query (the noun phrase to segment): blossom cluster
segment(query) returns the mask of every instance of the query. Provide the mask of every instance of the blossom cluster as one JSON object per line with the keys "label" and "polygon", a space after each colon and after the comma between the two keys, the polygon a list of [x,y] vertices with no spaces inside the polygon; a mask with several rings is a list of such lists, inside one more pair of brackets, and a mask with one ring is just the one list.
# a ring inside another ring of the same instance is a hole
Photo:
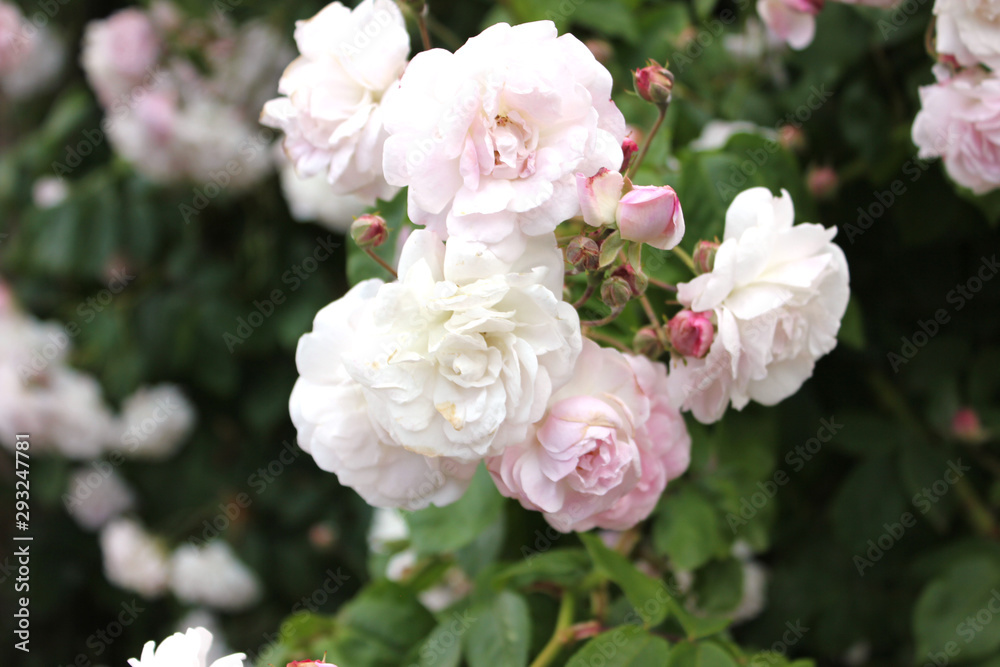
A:
{"label": "blossom cluster", "polygon": [[45,24],[40,25],[28,20],[17,5],[9,2],[0,2],[0,91],[5,96],[18,100],[31,97],[50,89],[55,83],[64,66],[66,57],[66,46],[58,34]]}
{"label": "blossom cluster", "polygon": [[[300,175],[325,175],[336,193],[372,202],[406,188],[408,219],[419,227],[403,241],[393,281],[366,280],[317,313],[312,331],[301,338],[296,357],[299,375],[289,406],[301,449],[374,506],[412,509],[453,502],[464,493],[477,466],[483,462],[500,492],[541,513],[556,530],[627,529],[649,516],[667,485],[687,469],[692,445],[681,410],[706,423],[719,419],[730,404],[740,410],[750,399],[770,405],[792,394],[811,374],[816,359],[832,350],[848,296],[848,268],[829,228],[794,224],[791,200],[760,187],[738,196],[727,216],[724,240],[700,244],[695,279],[675,286],[682,310],[664,323],[654,313],[647,356],[597,344],[594,332],[644,294],[649,282],[642,268],[643,251],[677,250],[686,230],[680,203],[672,187],[632,183],[633,168],[642,158],[612,97],[612,76],[574,35],[559,35],[551,22],[491,26],[453,52],[429,48],[408,60],[410,45],[402,15],[389,0],[366,0],[352,11],[335,2],[295,29],[301,55],[281,78],[280,97],[265,104],[262,120],[285,131],[284,149]],[[666,112],[674,78],[652,62],[635,73],[636,93]],[[368,215],[354,223],[363,248],[384,240],[384,220]],[[577,312],[598,286],[607,318],[582,322]],[[567,301],[567,261],[572,275],[587,275],[589,287],[577,305]],[[556,228],[577,233],[568,245],[557,240]],[[667,349],[670,365],[654,360]]]}

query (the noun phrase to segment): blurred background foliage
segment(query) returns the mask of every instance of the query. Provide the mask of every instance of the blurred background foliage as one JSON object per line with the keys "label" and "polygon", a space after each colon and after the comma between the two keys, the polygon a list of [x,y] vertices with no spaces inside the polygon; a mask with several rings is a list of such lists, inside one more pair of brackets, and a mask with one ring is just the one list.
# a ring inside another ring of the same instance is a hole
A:
{"label": "blurred background foliage", "polygon": [[[1000,280],[988,282],[959,309],[951,291],[968,281],[997,250],[1000,192],[977,198],[956,191],[937,163],[919,163],[908,131],[918,107],[917,87],[933,80],[924,44],[931,2],[884,35],[889,12],[836,4],[819,14],[815,43],[800,53],[753,45],[753,9],[748,2],[610,0],[430,0],[439,44],[453,47],[488,24],[550,18],[582,39],[604,40],[620,108],[641,132],[656,115],[630,92],[630,71],[650,58],[669,61],[678,81],[667,121],[636,181],[673,184],[681,196],[689,231],[683,246],[721,234],[725,208],[738,191],[756,185],[790,190],[798,219],[836,225],[851,268],[852,300],[838,346],[799,393],[776,408],[752,406],[710,428],[690,423],[694,444],[692,470],[668,489],[633,553],[644,562],[691,573],[687,598],[698,614],[674,599],[656,636],[634,628],[632,664],[745,665],[753,654],[781,642],[790,622],[809,629],[788,646],[789,655],[825,664],[925,665],[952,640],[962,647],[953,664],[1000,665],[1000,621],[983,625],[967,643],[959,627],[1000,589],[1000,462],[995,435],[1000,427]],[[75,61],[83,26],[124,4],[70,1],[52,19],[73,54],[54,93],[0,107],[0,271],[25,307],[40,318],[80,324],[71,362],[98,377],[112,404],[147,382],[176,381],[199,408],[198,428],[177,456],[164,463],[126,463],[121,470],[142,496],[139,511],[148,526],[176,541],[198,535],[239,492],[253,499],[221,534],[266,583],[265,601],[252,611],[222,618],[228,645],[257,655],[285,627],[263,665],[326,652],[343,667],[412,664],[456,609],[480,618],[453,647],[420,664],[522,665],[548,641],[560,606],[544,584],[586,588],[596,575],[614,580],[607,624],[621,621],[652,581],[590,537],[553,536],[542,519],[478,485],[458,504],[409,516],[418,574],[399,584],[383,580],[386,556],[369,554],[366,537],[372,510],[304,455],[255,484],[295,435],[287,414],[296,343],[319,309],[345,292],[349,251],[343,238],[316,225],[294,223],[273,176],[243,195],[223,192],[186,224],[180,206],[192,202],[197,185],[162,187],[142,179],[101,141],[66,174],[70,196],[52,209],[33,205],[32,187],[100,127],[101,113]],[[20,665],[118,665],[170,631],[184,611],[173,599],[148,602],[123,637],[106,646],[89,641],[135,596],[105,582],[97,540],[69,519],[60,500],[73,464],[57,458],[33,459],[32,653],[14,653],[9,633],[0,650],[0,663]],[[177,3],[194,16],[221,11],[237,19],[266,18],[290,37],[294,21],[318,12],[323,2],[185,1]],[[725,617],[740,603],[744,572],[731,546],[744,540],[769,573],[764,612],[727,630]],[[447,612],[432,614],[414,596],[435,583],[454,564],[477,583],[474,593]],[[749,121],[772,132],[741,133],[709,151],[690,146],[712,120]],[[276,289],[288,298],[230,352],[225,338]],[[298,602],[321,586],[331,570],[347,577],[313,614],[284,622]],[[890,361],[942,307],[951,317],[905,364]],[[100,313],[86,305],[117,269],[135,277]],[[956,437],[951,417],[963,405],[977,411],[986,439]],[[917,499],[957,461],[972,469],[926,506]],[[289,276],[320,242],[339,246],[312,274]],[[826,197],[814,196],[809,174],[826,165],[838,174],[838,187]],[[0,455],[0,496],[13,498],[13,458]],[[886,549],[878,540],[909,511],[917,521]],[[802,455],[823,420],[840,425],[833,439]],[[588,665],[591,646],[580,641],[560,662]],[[13,605],[12,577],[5,569],[0,595],[6,620]],[[743,505],[770,485],[777,491],[750,515]],[[855,556],[871,559],[869,539],[882,554],[860,573]],[[679,278],[676,265],[659,261],[658,278]],[[0,541],[11,545],[12,520],[3,519]],[[405,216],[397,202],[381,207],[390,219]],[[378,270],[353,259],[355,276]]]}

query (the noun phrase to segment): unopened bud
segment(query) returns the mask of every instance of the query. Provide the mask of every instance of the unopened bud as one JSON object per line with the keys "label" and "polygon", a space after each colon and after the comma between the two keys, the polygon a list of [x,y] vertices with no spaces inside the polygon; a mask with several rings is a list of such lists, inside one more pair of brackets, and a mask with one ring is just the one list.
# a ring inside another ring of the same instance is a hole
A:
{"label": "unopened bud", "polygon": [[615,269],[611,275],[625,280],[632,292],[632,296],[639,296],[646,292],[648,285],[648,277],[640,271],[638,272],[629,264],[624,264]]}
{"label": "unopened bud", "polygon": [[601,290],[601,297],[603,302],[610,307],[614,309],[618,309],[624,307],[633,296],[633,291],[628,282],[623,278],[615,276],[607,279],[602,283]]}
{"label": "unopened bud", "polygon": [[630,138],[626,138],[622,143],[623,161],[619,171],[624,174],[628,169],[634,156],[638,150],[637,142]]}
{"label": "unopened bud", "polygon": [[382,245],[388,238],[388,229],[385,220],[380,216],[372,214],[365,214],[356,219],[351,226],[351,235],[357,245],[363,249],[372,248]]}
{"label": "unopened bud", "polygon": [[974,444],[981,443],[987,438],[978,415],[972,408],[964,407],[956,411],[953,416],[951,426],[952,434],[958,439],[964,442]]}
{"label": "unopened bud", "polygon": [[698,274],[708,273],[712,271],[714,266],[715,257],[720,244],[714,241],[699,241],[696,245],[692,257],[692,259]]}
{"label": "unopened bud", "polygon": [[812,167],[809,171],[807,177],[807,184],[811,193],[816,199],[821,200],[829,199],[836,193],[839,187],[839,180],[836,171],[832,168],[828,166],[822,166],[820,167]]}
{"label": "unopened bud", "polygon": [[633,342],[633,349],[636,354],[643,355],[654,359],[659,357],[664,352],[664,347],[655,329],[651,326],[647,326],[640,329],[635,335]]}
{"label": "unopened bud", "polygon": [[633,72],[635,90],[641,98],[656,105],[661,108],[665,108],[669,104],[675,77],[664,67],[650,59],[646,67],[640,68]]}
{"label": "unopened bud", "polygon": [[566,261],[578,270],[587,272],[596,270],[599,266],[600,253],[600,249],[596,241],[585,236],[577,236],[570,241],[566,248]]}
{"label": "unopened bud", "polygon": [[596,60],[602,64],[606,64],[611,61],[614,55],[614,47],[606,40],[592,38],[585,41],[584,43],[591,52]]}
{"label": "unopened bud", "polygon": [[287,667],[335,667],[337,666],[330,663],[325,663],[325,656],[323,660],[305,660],[295,661],[287,663]]}
{"label": "unopened bud", "polygon": [[804,134],[800,127],[789,125],[783,125],[778,129],[779,137],[779,142],[786,150],[795,151],[799,150],[805,147],[806,143]]}
{"label": "unopened bud", "polygon": [[698,313],[688,310],[682,310],[668,322],[668,328],[671,346],[680,354],[687,357],[702,358],[708,353],[714,338],[714,328],[708,313]]}

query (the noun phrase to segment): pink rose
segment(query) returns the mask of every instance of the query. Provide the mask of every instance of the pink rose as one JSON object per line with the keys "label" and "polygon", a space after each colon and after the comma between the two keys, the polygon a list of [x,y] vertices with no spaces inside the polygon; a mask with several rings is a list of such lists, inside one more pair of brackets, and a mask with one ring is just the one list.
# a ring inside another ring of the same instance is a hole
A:
{"label": "pink rose", "polygon": [[939,72],[939,83],[919,88],[922,107],[913,124],[913,141],[919,148],[919,158],[941,157],[948,173],[954,181],[978,194],[983,194],[1000,186],[1000,136],[996,129],[1000,123],[1000,77],[979,68],[969,68],[949,79]]}
{"label": "pink rose", "polygon": [[797,50],[803,49],[812,43],[815,33],[815,16],[823,7],[823,0],[758,0],[757,5],[758,13],[770,32]]}
{"label": "pink rose", "polygon": [[678,313],[669,321],[668,326],[671,344],[679,354],[689,357],[701,358],[705,356],[710,348],[714,337],[714,328],[711,318],[711,313],[698,313],[685,309]]}
{"label": "pink rose", "polygon": [[158,60],[161,46],[160,39],[146,11],[134,8],[128,8],[115,13],[106,19],[92,22],[86,28],[81,60],[89,81],[103,105],[108,106],[117,98],[128,93],[151,73]]}
{"label": "pink rose", "polygon": [[679,200],[675,191],[670,186],[636,186],[622,197],[618,203],[616,215],[621,237],[626,240],[646,243],[659,249],[668,250],[676,246],[684,235],[685,225]]}
{"label": "pink rose", "polygon": [[583,218],[587,224],[598,227],[615,223],[616,212],[624,183],[624,178],[622,174],[602,167],[594,176],[588,177],[581,173],[576,174],[577,189]]}

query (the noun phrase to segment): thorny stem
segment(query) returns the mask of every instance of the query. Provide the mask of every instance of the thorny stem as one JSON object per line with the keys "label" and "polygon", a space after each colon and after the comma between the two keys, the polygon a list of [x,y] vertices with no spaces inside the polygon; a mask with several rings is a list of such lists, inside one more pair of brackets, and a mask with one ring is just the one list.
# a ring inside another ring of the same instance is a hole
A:
{"label": "thorny stem", "polygon": [[587,286],[583,294],[577,301],[573,303],[573,308],[578,309],[584,305],[590,298],[593,294],[596,288],[594,282],[588,282]]}
{"label": "thorny stem", "polygon": [[370,248],[366,248],[365,250],[368,255],[374,260],[383,268],[390,273],[393,277],[398,279],[398,275],[395,269],[391,265],[386,262],[374,252],[374,250]]}
{"label": "thorny stem", "polygon": [[637,157],[632,163],[627,170],[626,177],[631,178],[637,171],[644,159],[654,138],[661,126],[666,116],[666,106],[659,109],[658,118],[650,130],[645,139],[642,147]]}
{"label": "thorny stem", "polygon": [[562,648],[572,639],[573,633],[570,627],[573,621],[574,599],[572,592],[565,591],[561,601],[555,628],[547,644],[532,663],[530,667],[546,667],[555,659]]}
{"label": "thorny stem", "polygon": [[622,307],[618,307],[613,309],[609,315],[599,320],[590,320],[581,322],[581,327],[599,327],[608,324],[618,317],[623,312],[624,308]]}
{"label": "thorny stem", "polygon": [[668,337],[662,326],[660,319],[656,314],[647,295],[642,293],[638,298],[661,344],[665,346],[668,344]]}
{"label": "thorny stem", "polygon": [[584,336],[598,342],[606,343],[615,347],[623,352],[632,353],[632,350],[616,339],[612,337],[596,331],[587,330],[583,332]]}
{"label": "thorny stem", "polygon": [[430,50],[433,48],[427,25],[427,19],[429,15],[429,6],[425,3],[423,7],[417,14],[417,20],[423,44],[423,48],[425,51]]}
{"label": "thorny stem", "polygon": [[654,286],[660,289],[674,293],[678,291],[676,286],[654,278],[647,276],[649,284]]}

